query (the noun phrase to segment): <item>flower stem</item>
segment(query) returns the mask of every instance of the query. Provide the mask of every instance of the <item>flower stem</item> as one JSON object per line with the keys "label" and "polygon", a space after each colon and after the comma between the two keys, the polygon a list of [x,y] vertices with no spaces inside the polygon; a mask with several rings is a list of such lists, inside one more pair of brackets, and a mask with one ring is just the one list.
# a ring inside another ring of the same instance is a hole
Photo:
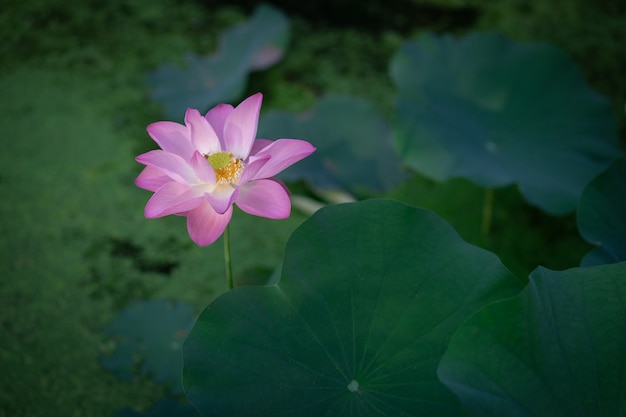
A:
{"label": "flower stem", "polygon": [[232,272],[232,268],[230,250],[229,226],[226,226],[225,230],[223,234],[224,246],[224,253],[226,274],[228,289],[231,290],[234,288]]}

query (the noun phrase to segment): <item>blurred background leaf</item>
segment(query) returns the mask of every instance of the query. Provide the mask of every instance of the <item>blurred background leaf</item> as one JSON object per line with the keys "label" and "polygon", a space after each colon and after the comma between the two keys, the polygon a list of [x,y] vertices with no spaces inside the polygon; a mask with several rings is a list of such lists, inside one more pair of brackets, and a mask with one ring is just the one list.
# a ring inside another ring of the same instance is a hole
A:
{"label": "blurred background leaf", "polygon": [[577,215],[578,227],[582,236],[589,242],[598,246],[587,254],[581,261],[581,266],[589,266],[626,261],[626,188],[625,184],[626,174],[626,159],[622,158],[612,164],[608,169],[593,180],[584,190],[580,200]]}
{"label": "blurred background leaf", "polygon": [[148,84],[152,93],[152,99],[164,104],[164,113],[169,120],[182,120],[186,108],[195,108],[204,113],[216,104],[237,101],[245,90],[249,71],[265,69],[274,64],[282,58],[289,38],[289,21],[281,11],[269,5],[260,5],[255,10],[248,22],[226,30],[221,35],[218,49],[214,54],[207,57],[201,57],[191,54],[187,56],[187,64],[184,69],[171,64],[165,64],[148,76]]}
{"label": "blurred background leaf", "polygon": [[490,33],[474,33],[459,38],[426,34],[405,43],[391,60],[391,74],[398,89],[396,119],[393,126],[396,147],[406,165],[430,178],[440,181],[455,177],[467,178],[484,187],[498,187],[517,182],[521,192],[529,202],[552,214],[564,214],[574,210],[584,186],[619,156],[617,129],[609,101],[589,87],[579,69],[564,52],[555,46],[544,44],[516,43],[501,35]]}
{"label": "blurred background leaf", "polygon": [[485,307],[464,323],[455,334],[439,366],[438,376],[460,399],[472,415],[481,416],[551,417],[624,416],[624,347],[626,343],[626,316],[624,308],[626,301],[626,262],[615,264],[558,271],[539,268],[531,274],[529,285],[520,295]]}
{"label": "blurred background leaf", "polygon": [[271,111],[263,114],[259,126],[258,136],[273,140],[281,138],[300,138],[311,142],[318,150],[311,156],[284,171],[280,177],[288,181],[305,180],[315,187],[324,190],[342,190],[359,195],[371,195],[385,191],[398,184],[407,177],[391,144],[391,132],[387,121],[374,104],[364,99],[335,94],[331,94],[321,98],[310,111],[299,114],[277,111]]}
{"label": "blurred background leaf", "polygon": [[260,416],[278,415],[300,417],[370,415],[406,415],[457,416],[461,413],[456,400],[438,380],[435,373],[439,361],[454,331],[469,315],[488,303],[518,293],[522,285],[493,254],[464,242],[450,226],[431,212],[388,200],[370,200],[363,202],[330,206],[320,210],[295,231],[288,243],[282,275],[277,285],[262,287],[241,287],[220,296],[203,311],[184,345],[184,386],[188,399],[203,415]]}
{"label": "blurred background leaf", "polygon": [[182,345],[192,327],[195,320],[194,307],[188,304],[166,300],[153,300],[134,303],[120,312],[103,331],[109,349],[101,354],[100,361],[104,367],[123,379],[131,379],[139,372],[146,374],[152,378],[158,383],[166,385],[172,394],[182,393]]}

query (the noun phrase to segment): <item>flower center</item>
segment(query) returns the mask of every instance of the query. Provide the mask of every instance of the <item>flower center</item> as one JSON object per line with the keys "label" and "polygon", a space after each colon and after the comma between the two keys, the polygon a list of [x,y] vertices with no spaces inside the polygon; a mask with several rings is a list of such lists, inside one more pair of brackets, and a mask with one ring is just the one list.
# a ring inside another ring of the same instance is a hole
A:
{"label": "flower center", "polygon": [[233,184],[237,183],[244,169],[244,162],[239,158],[234,158],[232,153],[226,152],[220,152],[204,156],[207,160],[214,170],[216,177],[216,184]]}

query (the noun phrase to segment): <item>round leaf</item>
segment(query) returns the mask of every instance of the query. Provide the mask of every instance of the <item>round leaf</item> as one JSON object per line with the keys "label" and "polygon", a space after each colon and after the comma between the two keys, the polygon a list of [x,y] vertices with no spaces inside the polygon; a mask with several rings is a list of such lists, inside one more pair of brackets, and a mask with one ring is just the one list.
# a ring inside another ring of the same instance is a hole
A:
{"label": "round leaf", "polygon": [[405,43],[391,61],[391,75],[399,90],[397,98],[397,118],[394,125],[396,147],[407,165],[436,180],[464,177],[486,187],[498,187],[517,182],[521,192],[529,202],[552,214],[562,214],[574,210],[584,186],[604,169],[619,155],[617,129],[609,102],[588,86],[579,70],[568,56],[558,48],[545,44],[519,44],[497,34],[477,33],[461,38],[427,35]]}
{"label": "round leaf", "polygon": [[578,228],[584,239],[599,246],[586,255],[583,259],[581,265],[586,266],[617,262],[626,261],[626,188],[623,183],[626,178],[626,159],[622,158],[614,163],[609,169],[594,179],[585,189],[581,197],[577,213]]}
{"label": "round leaf", "polygon": [[556,272],[540,268],[531,273],[529,285],[519,296],[485,307],[465,322],[457,332],[441,362],[438,373],[442,381],[457,394],[466,407],[478,416],[543,417],[605,417],[626,416],[624,401],[626,397],[626,369],[624,355],[626,347],[626,263],[615,264]]}
{"label": "round leaf", "polygon": [[449,225],[429,211],[412,208],[394,201],[372,200],[359,203],[331,206],[320,210],[295,231],[288,243],[281,280],[277,285],[262,287],[240,287],[217,298],[200,316],[184,346],[184,387],[189,400],[204,416],[353,416],[404,415],[459,416],[460,410],[456,399],[436,378],[436,367],[455,329],[472,313],[489,302],[516,294],[522,286],[493,254],[465,243]]}
{"label": "round leaf", "polygon": [[339,95],[330,95],[321,99],[313,109],[301,115],[275,111],[263,115],[259,127],[259,136],[274,139],[285,137],[301,138],[309,141],[318,149],[315,153],[286,170],[280,177],[290,181],[305,179],[319,189],[340,189],[356,193],[363,192],[382,192],[397,184],[405,178],[400,162],[392,146],[390,128],[386,120],[373,104],[365,100]]}

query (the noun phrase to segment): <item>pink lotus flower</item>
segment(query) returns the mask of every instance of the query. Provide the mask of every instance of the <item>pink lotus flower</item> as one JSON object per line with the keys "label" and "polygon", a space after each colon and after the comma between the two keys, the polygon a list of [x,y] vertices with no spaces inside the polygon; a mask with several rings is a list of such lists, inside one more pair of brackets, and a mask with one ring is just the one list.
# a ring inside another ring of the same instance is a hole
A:
{"label": "pink lotus flower", "polygon": [[233,203],[246,213],[273,219],[289,218],[291,207],[288,190],[278,179],[272,177],[289,166],[311,154],[316,149],[304,140],[284,139],[273,141],[256,138],[258,119],[263,96],[259,92],[245,100],[236,107],[226,104],[220,104],[210,110],[204,117],[196,109],[187,109],[185,116],[185,125],[166,121],[152,123],[147,128],[148,133],[161,148],[140,155],[135,159],[146,166],[134,182],[138,187],[155,192],[145,206],[145,218],[156,218],[172,214],[186,216],[189,235],[194,242],[201,246],[210,245],[223,233],[231,218]]}

